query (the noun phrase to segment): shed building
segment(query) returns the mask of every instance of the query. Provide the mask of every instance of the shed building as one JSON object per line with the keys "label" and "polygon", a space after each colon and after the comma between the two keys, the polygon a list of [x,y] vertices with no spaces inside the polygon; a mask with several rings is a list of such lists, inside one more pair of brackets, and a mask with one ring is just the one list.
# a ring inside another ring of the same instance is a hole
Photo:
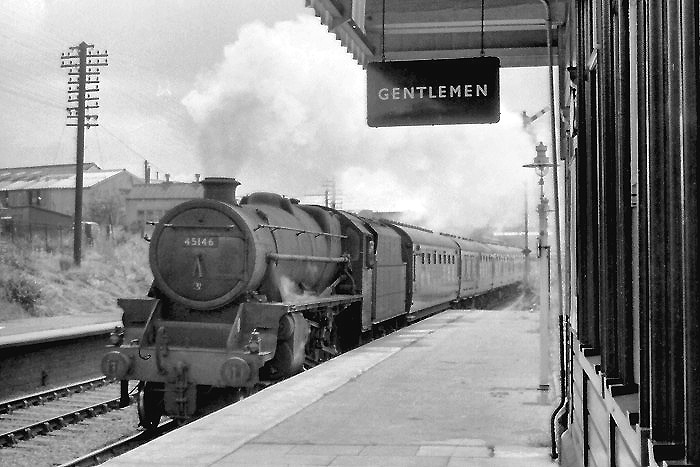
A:
{"label": "shed building", "polygon": [[[75,209],[75,190],[76,182],[75,165],[70,164],[62,165],[9,168],[0,168],[0,203],[5,207],[17,208],[31,206],[72,216]],[[83,169],[83,219],[100,221],[102,219],[90,219],[90,212],[94,212],[97,204],[107,205],[114,211],[111,216],[113,224],[123,222],[125,197],[134,185],[143,181],[124,169],[103,170],[93,163],[86,163]]]}
{"label": "shed building", "polygon": [[159,220],[165,212],[178,204],[196,198],[203,198],[203,189],[200,183],[196,182],[189,183],[169,182],[135,185],[126,197],[126,223],[132,230],[142,230],[145,226],[146,222]]}

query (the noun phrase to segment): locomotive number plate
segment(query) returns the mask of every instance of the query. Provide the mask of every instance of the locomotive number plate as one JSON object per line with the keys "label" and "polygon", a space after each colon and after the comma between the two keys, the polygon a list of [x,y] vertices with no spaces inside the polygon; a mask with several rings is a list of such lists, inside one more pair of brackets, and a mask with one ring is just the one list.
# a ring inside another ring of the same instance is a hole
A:
{"label": "locomotive number plate", "polygon": [[193,237],[188,237],[184,238],[181,244],[186,248],[193,247],[199,247],[218,248],[219,238],[215,236],[211,237],[205,237],[195,236]]}

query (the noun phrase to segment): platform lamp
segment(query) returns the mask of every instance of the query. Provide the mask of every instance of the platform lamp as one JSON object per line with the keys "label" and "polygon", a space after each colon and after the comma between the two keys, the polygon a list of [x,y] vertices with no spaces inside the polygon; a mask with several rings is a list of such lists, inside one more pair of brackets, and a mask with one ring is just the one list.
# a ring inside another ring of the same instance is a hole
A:
{"label": "platform lamp", "polygon": [[537,207],[537,211],[539,215],[539,230],[537,250],[537,256],[539,260],[539,293],[540,315],[539,319],[540,345],[540,358],[539,389],[545,391],[549,390],[549,377],[551,370],[549,351],[549,327],[551,303],[550,284],[550,247],[548,243],[547,221],[548,201],[544,194],[544,178],[549,171],[549,167],[553,166],[546,155],[547,146],[540,142],[536,147],[536,156],[531,164],[522,165],[527,168],[533,168],[539,178],[540,192],[540,201]]}

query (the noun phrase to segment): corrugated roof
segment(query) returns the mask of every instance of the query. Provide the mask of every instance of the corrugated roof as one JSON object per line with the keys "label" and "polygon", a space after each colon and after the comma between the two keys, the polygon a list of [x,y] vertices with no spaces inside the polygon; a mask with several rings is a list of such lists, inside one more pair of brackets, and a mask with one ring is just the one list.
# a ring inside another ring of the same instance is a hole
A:
{"label": "corrugated roof", "polygon": [[202,198],[203,194],[203,188],[200,183],[189,183],[167,182],[169,183],[147,184],[135,185],[130,191],[126,198],[131,200],[138,199],[183,199]]}
{"label": "corrugated roof", "polygon": [[[29,179],[43,176],[61,174],[74,174],[76,170],[76,164],[58,164],[56,165],[18,167],[0,168],[0,181],[8,179]],[[94,163],[83,163],[83,172],[102,170]]]}
{"label": "corrugated roof", "polygon": [[[28,170],[15,172],[14,176],[10,175],[5,175],[5,169],[0,169],[0,191],[34,190],[45,189],[66,189],[75,188],[76,182],[76,178],[75,173],[67,173],[49,174],[43,173],[39,170]],[[117,169],[115,170],[99,170],[87,171],[83,173],[83,187],[89,188],[109,178],[126,171],[125,169]]]}

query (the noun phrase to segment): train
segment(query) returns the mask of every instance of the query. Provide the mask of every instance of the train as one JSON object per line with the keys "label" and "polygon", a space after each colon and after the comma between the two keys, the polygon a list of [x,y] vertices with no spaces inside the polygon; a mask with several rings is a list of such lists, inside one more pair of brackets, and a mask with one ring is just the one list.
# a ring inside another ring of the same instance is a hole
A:
{"label": "train", "polygon": [[123,312],[122,325],[111,337],[110,349],[102,358],[101,369],[108,378],[124,382],[137,381],[139,423],[148,430],[157,426],[163,414],[176,419],[190,419],[213,391],[223,389],[240,398],[263,384],[291,376],[355,347],[377,332],[396,328],[469,299],[497,291],[516,290],[523,277],[525,257],[520,248],[480,242],[391,221],[371,219],[338,209],[308,204],[273,193],[258,192],[236,199],[237,182],[234,178],[210,177],[203,179],[204,197],[181,203],[164,214],[154,227],[149,246],[149,261],[154,281],[146,297],[118,299]]}

